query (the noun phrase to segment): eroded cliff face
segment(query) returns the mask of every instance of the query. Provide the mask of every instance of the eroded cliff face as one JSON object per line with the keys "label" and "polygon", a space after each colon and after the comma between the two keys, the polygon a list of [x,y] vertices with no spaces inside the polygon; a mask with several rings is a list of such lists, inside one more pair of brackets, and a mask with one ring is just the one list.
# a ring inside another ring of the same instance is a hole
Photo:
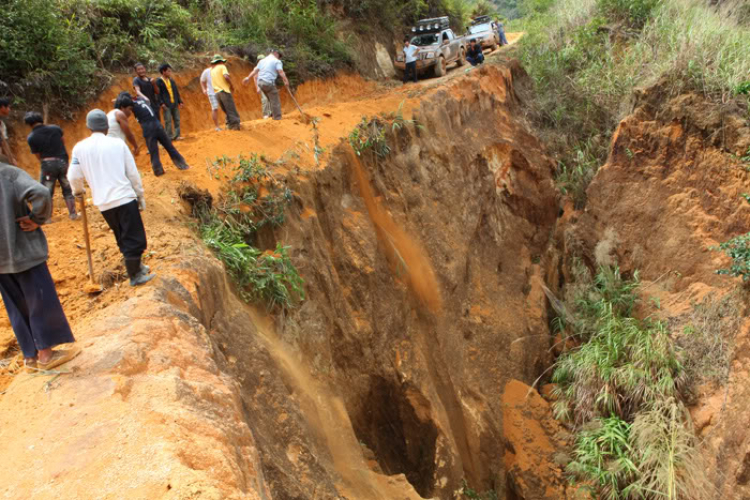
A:
{"label": "eroded cliff face", "polygon": [[[270,247],[278,240],[293,246],[293,260],[306,281],[307,299],[297,311],[273,318],[240,302],[231,291],[219,262],[196,243],[180,245],[180,255],[159,262],[161,279],[126,302],[116,303],[82,324],[86,352],[49,396],[32,403],[42,417],[31,426],[34,444],[47,443],[58,461],[46,460],[32,482],[20,472],[38,462],[33,454],[19,452],[29,444],[28,436],[7,437],[16,426],[4,426],[4,453],[20,457],[4,470],[4,492],[20,497],[61,491],[84,499],[94,483],[101,498],[316,498],[385,499],[452,498],[464,479],[476,490],[508,491],[505,459],[518,451],[505,447],[503,392],[513,378],[529,384],[551,363],[547,307],[541,287],[550,264],[545,253],[556,224],[557,206],[550,161],[520,121],[512,82],[523,72],[514,64],[477,70],[427,94],[407,117],[417,121],[387,134],[392,153],[381,160],[365,154],[355,162],[345,141],[333,151],[330,162],[321,168],[283,174],[296,196],[285,226],[261,238]],[[15,405],[28,406],[29,394],[15,382],[1,401],[0,420],[11,422]],[[164,199],[150,209],[167,213],[175,205]],[[169,238],[188,238],[188,228],[170,231]],[[543,485],[552,495],[559,485]]]}
{"label": "eroded cliff face", "polygon": [[[750,145],[750,131],[743,110],[730,105],[718,106],[698,95],[687,94],[671,98],[658,86],[638,94],[632,114],[621,122],[613,138],[610,158],[600,169],[588,190],[587,210],[569,215],[569,223],[561,226],[558,236],[568,271],[574,258],[580,258],[592,268],[601,264],[617,264],[627,274],[639,269],[645,283],[644,294],[652,307],[643,314],[652,314],[668,322],[675,342],[701,351],[692,354],[716,360],[716,366],[706,365],[698,376],[691,412],[709,475],[716,488],[714,498],[750,498],[748,479],[750,414],[746,379],[749,367],[748,350],[747,291],[737,291],[739,280],[717,275],[716,270],[729,267],[729,258],[712,247],[750,230],[750,208],[740,194],[750,192],[750,182],[744,157]],[[695,345],[688,337],[692,331],[710,332],[710,346]],[[726,371],[728,378],[716,376]]]}

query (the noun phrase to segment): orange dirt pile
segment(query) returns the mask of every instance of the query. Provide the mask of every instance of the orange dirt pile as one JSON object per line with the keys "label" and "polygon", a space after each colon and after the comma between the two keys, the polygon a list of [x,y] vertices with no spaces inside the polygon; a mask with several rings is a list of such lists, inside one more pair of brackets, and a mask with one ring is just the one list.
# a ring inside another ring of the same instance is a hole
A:
{"label": "orange dirt pile", "polygon": [[506,471],[512,479],[511,484],[517,489],[515,498],[546,500],[558,500],[566,498],[576,498],[566,493],[564,472],[561,465],[555,463],[555,453],[564,448],[568,438],[567,434],[553,417],[549,403],[542,398],[536,390],[517,380],[513,380],[506,385],[503,397],[503,422],[504,436],[509,444],[505,459]]}
{"label": "orange dirt pile", "polygon": [[406,281],[414,293],[424,306],[433,313],[437,313],[441,310],[442,302],[439,285],[425,252],[417,242],[398,226],[390,215],[375,198],[372,188],[359,158],[350,147],[347,154],[350,165],[353,169],[359,186],[360,192],[376,230],[379,240],[397,278]]}

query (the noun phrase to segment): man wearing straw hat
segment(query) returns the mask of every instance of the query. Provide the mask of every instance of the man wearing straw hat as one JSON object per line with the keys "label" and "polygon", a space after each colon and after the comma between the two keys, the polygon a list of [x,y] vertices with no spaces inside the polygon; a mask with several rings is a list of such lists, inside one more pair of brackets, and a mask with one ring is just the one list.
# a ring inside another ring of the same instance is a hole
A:
{"label": "man wearing straw hat", "polygon": [[225,64],[226,60],[219,54],[215,54],[211,61],[211,82],[220,106],[226,115],[226,122],[227,128],[235,130],[240,130],[240,118],[232,94],[234,89],[229,72]]}
{"label": "man wearing straw hat", "polygon": [[135,160],[126,144],[121,140],[106,136],[108,129],[108,122],[106,114],[97,108],[88,113],[86,120],[87,126],[92,132],[90,137],[79,142],[73,149],[71,163],[68,173],[68,179],[76,196],[84,196],[84,179],[90,186],[94,203],[113,232],[119,248],[124,257],[126,270],[129,277],[131,286],[138,286],[146,283],[156,276],[145,266],[141,264],[141,257],[147,246],[146,235],[140,212],[145,209],[145,196],[140,176],[136,167]]}

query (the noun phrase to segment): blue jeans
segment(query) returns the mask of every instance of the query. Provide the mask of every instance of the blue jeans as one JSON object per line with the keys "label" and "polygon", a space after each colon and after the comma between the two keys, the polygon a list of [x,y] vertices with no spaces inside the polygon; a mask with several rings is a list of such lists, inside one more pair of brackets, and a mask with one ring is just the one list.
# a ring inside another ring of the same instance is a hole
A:
{"label": "blue jeans", "polygon": [[466,59],[472,66],[476,66],[483,63],[484,61],[484,55],[481,53],[474,57],[468,56],[467,55]]}
{"label": "blue jeans", "polygon": [[416,61],[415,61],[405,63],[404,75],[403,82],[407,83],[411,77],[415,83],[418,79],[416,65]]}
{"label": "blue jeans", "polygon": [[503,28],[499,27],[498,28],[498,35],[502,45],[508,45],[509,43],[507,39]]}

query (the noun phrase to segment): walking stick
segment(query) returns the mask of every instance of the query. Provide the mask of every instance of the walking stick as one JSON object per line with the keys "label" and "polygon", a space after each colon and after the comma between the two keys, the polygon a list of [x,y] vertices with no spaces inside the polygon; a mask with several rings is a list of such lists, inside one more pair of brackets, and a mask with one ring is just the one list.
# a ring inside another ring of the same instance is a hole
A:
{"label": "walking stick", "polygon": [[94,281],[93,261],[92,256],[86,208],[85,197],[83,194],[80,199],[80,209],[82,216],[82,220],[88,263],[88,269],[90,281],[85,287],[85,291],[90,294],[95,294],[103,291],[102,287]]}

